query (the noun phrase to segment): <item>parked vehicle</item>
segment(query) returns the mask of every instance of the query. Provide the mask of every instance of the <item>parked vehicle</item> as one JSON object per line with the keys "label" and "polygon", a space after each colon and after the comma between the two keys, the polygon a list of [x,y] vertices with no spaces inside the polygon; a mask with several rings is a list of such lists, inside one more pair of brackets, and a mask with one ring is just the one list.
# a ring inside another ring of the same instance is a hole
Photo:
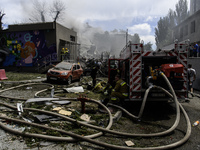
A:
{"label": "parked vehicle", "polygon": [[[114,80],[116,74],[120,74],[122,79],[128,84],[129,88],[129,96],[126,100],[136,101],[140,101],[144,99],[145,93],[148,88],[152,85],[161,87],[167,90],[170,90],[167,84],[159,73],[159,72],[163,72],[170,82],[174,89],[179,100],[187,98],[187,61],[188,47],[187,43],[181,44],[174,43],[174,49],[153,51],[143,51],[143,43],[136,44],[129,42],[120,53],[120,57],[118,58],[109,59],[108,66],[108,81],[113,87],[115,83]],[[149,92],[147,100],[160,101],[164,101],[169,100],[169,96],[164,92],[158,88],[154,88]]]}
{"label": "parked vehicle", "polygon": [[47,75],[47,81],[53,80],[60,81],[66,81],[69,85],[74,80],[80,80],[83,75],[83,70],[80,64],[76,63],[71,63],[63,61],[59,63],[54,67],[48,70]]}

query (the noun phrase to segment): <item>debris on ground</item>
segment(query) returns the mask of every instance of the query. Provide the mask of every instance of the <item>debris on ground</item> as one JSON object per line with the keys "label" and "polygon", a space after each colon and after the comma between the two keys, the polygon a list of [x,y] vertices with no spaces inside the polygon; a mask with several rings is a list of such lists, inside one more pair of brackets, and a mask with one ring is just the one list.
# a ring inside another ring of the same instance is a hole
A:
{"label": "debris on ground", "polygon": [[64,88],[63,90],[67,91],[69,93],[80,93],[84,92],[84,90],[82,86],[80,86],[78,87]]}

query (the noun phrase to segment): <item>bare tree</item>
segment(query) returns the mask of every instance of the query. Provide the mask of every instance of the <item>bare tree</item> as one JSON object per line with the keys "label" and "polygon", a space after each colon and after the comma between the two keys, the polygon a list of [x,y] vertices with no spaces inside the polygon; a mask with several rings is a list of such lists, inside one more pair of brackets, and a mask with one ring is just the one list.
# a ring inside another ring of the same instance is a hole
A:
{"label": "bare tree", "polygon": [[53,21],[57,21],[56,20],[61,18],[61,17],[64,13],[65,9],[65,5],[62,1],[58,0],[52,1],[54,2],[50,4],[45,1],[34,0],[33,3],[33,9],[34,9],[31,13],[31,15],[29,19],[30,21],[35,22],[47,22],[45,21],[50,20],[52,19],[47,17],[50,16],[51,16],[53,20]]}
{"label": "bare tree", "polygon": [[64,3],[63,2],[59,0],[55,0],[53,3],[52,7],[50,7],[50,14],[54,20],[55,22],[57,19],[61,19],[62,14],[63,15],[66,8]]}
{"label": "bare tree", "polygon": [[31,13],[31,18],[28,19],[31,20],[33,22],[43,22],[47,21],[45,19],[45,14],[47,10],[46,6],[47,6],[44,0],[42,3],[41,1],[39,2],[38,0],[34,0],[33,3],[33,9],[34,9]]}
{"label": "bare tree", "polygon": [[0,10],[0,30],[3,30],[3,25],[2,27],[3,23],[2,20],[4,15],[6,14],[2,11],[4,10]]}

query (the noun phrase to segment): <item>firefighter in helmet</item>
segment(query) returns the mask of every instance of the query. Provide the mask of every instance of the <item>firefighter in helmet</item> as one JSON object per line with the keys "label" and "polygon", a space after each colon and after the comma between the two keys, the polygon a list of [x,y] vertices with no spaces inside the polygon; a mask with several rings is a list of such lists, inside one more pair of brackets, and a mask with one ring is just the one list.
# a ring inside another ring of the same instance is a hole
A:
{"label": "firefighter in helmet", "polygon": [[118,103],[121,102],[119,101],[128,97],[128,87],[126,82],[121,79],[119,74],[118,73],[115,77],[115,80],[116,84],[114,88],[111,93],[111,102],[116,103]]}
{"label": "firefighter in helmet", "polygon": [[119,74],[118,73],[115,77],[115,81],[116,83],[114,89],[112,89],[110,97],[111,98],[107,98],[102,101],[103,104],[106,105],[107,105],[108,101],[109,102],[116,104],[119,104],[119,106],[122,102],[122,100],[127,98],[128,96],[128,87],[126,82],[121,79]]}

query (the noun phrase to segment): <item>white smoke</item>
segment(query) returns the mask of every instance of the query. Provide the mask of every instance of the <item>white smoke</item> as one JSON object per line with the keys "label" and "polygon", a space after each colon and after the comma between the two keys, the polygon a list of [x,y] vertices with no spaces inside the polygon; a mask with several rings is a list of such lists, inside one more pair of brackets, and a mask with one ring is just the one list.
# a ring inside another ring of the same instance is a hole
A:
{"label": "white smoke", "polygon": [[[99,27],[93,27],[91,26],[87,23],[83,21],[79,20],[72,16],[71,16],[69,12],[66,12],[65,15],[58,19],[57,22],[68,28],[73,30],[77,32],[78,39],[77,40],[80,45],[80,56],[85,57],[98,57],[100,56],[102,52],[107,52],[111,54],[109,55],[114,55],[118,57],[121,50],[125,45],[126,43],[126,32],[124,31],[113,30],[112,32],[108,31],[105,31]],[[26,3],[21,3],[22,6],[27,15],[27,22],[33,22],[28,15],[33,14],[34,10],[33,7],[28,6]],[[51,19],[46,14],[45,19],[46,21],[50,21]]]}
{"label": "white smoke", "polygon": [[126,32],[124,31],[118,31],[116,30],[112,32],[105,31],[102,29],[98,27],[93,27],[88,24],[89,23],[85,23],[75,20],[74,18],[70,18],[68,15],[68,19],[62,23],[65,26],[76,31],[78,36],[78,43],[81,44],[80,55],[83,57],[97,57],[103,52],[108,52],[111,54],[109,55],[114,55],[118,57],[121,50],[125,45],[126,41]]}

